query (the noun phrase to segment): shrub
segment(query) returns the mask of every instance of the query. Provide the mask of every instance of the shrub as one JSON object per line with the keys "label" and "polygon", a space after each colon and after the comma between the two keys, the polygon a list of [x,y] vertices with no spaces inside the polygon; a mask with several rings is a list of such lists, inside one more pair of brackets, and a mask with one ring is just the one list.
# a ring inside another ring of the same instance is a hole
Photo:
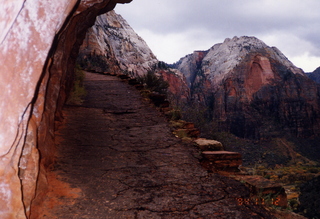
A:
{"label": "shrub", "polygon": [[168,82],[164,81],[165,80],[161,77],[159,77],[153,72],[149,71],[146,75],[142,76],[140,76],[137,78],[140,83],[144,85],[145,88],[153,92],[156,92],[162,94],[167,94],[167,91],[169,86]]}

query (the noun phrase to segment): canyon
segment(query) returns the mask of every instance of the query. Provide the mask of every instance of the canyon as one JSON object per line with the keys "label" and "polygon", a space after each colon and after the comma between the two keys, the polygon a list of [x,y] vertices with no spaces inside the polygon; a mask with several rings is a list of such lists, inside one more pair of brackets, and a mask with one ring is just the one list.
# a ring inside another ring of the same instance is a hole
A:
{"label": "canyon", "polygon": [[[181,59],[170,68],[164,63],[159,62],[144,42],[121,17],[111,12],[95,19],[99,15],[110,11],[119,3],[128,3],[132,0],[90,0],[43,2],[36,0],[14,1],[1,0],[0,25],[4,31],[0,33],[0,87],[2,91],[0,98],[0,218],[30,218],[34,203],[41,203],[48,191],[48,179],[47,172],[55,161],[55,130],[64,119],[62,109],[71,89],[74,78],[74,67],[77,61],[86,70],[104,73],[123,73],[130,76],[139,77],[150,71],[169,82],[169,90],[176,105],[194,101],[210,109],[210,117],[216,119],[220,125],[219,129],[230,132],[241,138],[260,139],[267,139],[274,128],[289,132],[297,137],[308,138],[319,135],[319,86],[305,76],[303,72],[292,64],[279,50],[267,46],[261,41],[253,37],[237,37],[226,39],[224,43],[215,45],[207,51],[197,51]],[[231,188],[226,186],[226,191]]]}
{"label": "canyon", "polygon": [[[228,38],[222,43],[217,44],[205,51],[196,51],[182,58],[177,62],[169,65],[156,59],[146,43],[141,39],[121,16],[113,12],[108,16],[102,15],[88,32],[80,51],[78,61],[82,68],[93,71],[117,72],[126,74],[131,77],[138,77],[150,71],[169,82],[169,98],[173,105],[180,109],[186,119],[196,123],[205,137],[213,138],[218,135],[210,136],[212,132],[219,133],[227,132],[232,134],[237,138],[258,142],[259,146],[254,143],[248,148],[231,145],[229,149],[245,154],[246,164],[257,162],[264,154],[268,154],[267,158],[263,160],[273,164],[286,163],[294,159],[291,154],[300,153],[312,160],[318,159],[319,149],[314,140],[319,137],[319,85],[308,78],[302,70],[292,64],[280,50],[274,47],[270,47],[257,38],[247,36]],[[289,147],[295,152],[287,153],[286,145],[294,145]],[[273,151],[282,151],[279,156],[272,156]],[[305,142],[297,145],[291,141]],[[258,152],[249,156],[254,151]],[[112,69],[107,68],[112,65]]]}
{"label": "canyon", "polygon": [[[120,48],[126,48],[127,53],[142,51],[150,51],[143,40],[130,29],[127,34],[124,30],[129,25],[121,18],[117,18],[118,22],[114,22],[112,18],[100,19],[88,33],[83,46],[80,51],[80,62],[85,69],[98,72],[105,71],[105,75],[112,70],[97,68],[91,64],[103,59],[106,64],[101,66],[118,66],[116,71],[131,77],[138,77],[151,71],[169,83],[169,98],[172,104],[181,110],[184,117],[193,122],[203,131],[202,136],[221,140],[228,150],[236,151],[242,154],[244,165],[265,170],[273,175],[269,168],[278,168],[284,165],[299,165],[293,168],[312,168],[319,159],[320,150],[317,141],[319,134],[319,85],[309,79],[303,71],[292,64],[281,51],[274,47],[270,47],[257,38],[247,36],[228,38],[222,43],[216,45],[205,51],[196,51],[182,58],[174,64],[168,64],[154,59],[151,66],[148,59],[143,58],[143,54],[136,54],[137,62],[133,63],[131,59],[122,59],[121,55],[108,49],[116,44]],[[120,66],[130,66],[131,71],[128,71]],[[291,173],[287,177],[299,179],[298,174],[294,178]],[[141,42],[132,43],[130,37]],[[302,174],[300,179],[304,177],[311,178],[307,174]],[[283,172],[279,168],[273,171]],[[143,69],[138,66],[149,66]],[[96,33],[101,33],[97,39]],[[116,35],[111,40],[110,35]],[[118,25],[112,26],[113,22]],[[263,176],[270,177],[264,173]],[[106,53],[102,51],[111,51]]]}

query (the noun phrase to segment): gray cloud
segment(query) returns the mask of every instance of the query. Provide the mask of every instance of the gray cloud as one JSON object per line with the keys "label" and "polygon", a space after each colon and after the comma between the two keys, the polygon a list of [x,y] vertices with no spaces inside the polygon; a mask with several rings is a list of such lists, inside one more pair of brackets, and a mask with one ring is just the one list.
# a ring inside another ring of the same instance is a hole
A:
{"label": "gray cloud", "polygon": [[[289,57],[297,57],[301,55],[306,54],[313,57],[314,62],[319,59],[319,63],[315,63],[311,68],[311,63],[304,64],[309,66],[299,66],[309,70],[315,66],[320,66],[320,0],[314,0],[227,0],[223,1],[219,0],[151,0],[134,0],[128,5],[117,6],[116,12],[122,15],[135,30],[139,34],[147,30],[155,39],[170,35],[184,35],[188,33],[194,35],[186,37],[196,45],[195,41],[199,38],[199,47],[203,47],[202,42],[207,42],[212,41],[212,45],[228,37],[247,35],[250,36],[257,36],[271,46],[276,46],[280,49]],[[145,39],[148,44],[156,44],[150,41],[151,35]],[[189,48],[190,52],[198,48]],[[289,48],[296,46],[300,49],[295,49]],[[206,35],[199,37],[202,34]]]}

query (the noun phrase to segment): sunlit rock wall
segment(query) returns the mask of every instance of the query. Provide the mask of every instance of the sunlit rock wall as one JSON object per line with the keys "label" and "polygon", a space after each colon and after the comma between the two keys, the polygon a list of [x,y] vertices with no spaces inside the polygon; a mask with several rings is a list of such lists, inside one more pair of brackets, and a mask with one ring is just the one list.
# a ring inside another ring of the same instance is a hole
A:
{"label": "sunlit rock wall", "polygon": [[46,179],[45,170],[53,161],[54,144],[54,132],[55,118],[61,118],[60,111],[72,80],[73,65],[80,45],[88,28],[93,25],[96,16],[113,9],[117,3],[127,3],[132,0],[59,0],[51,1],[29,0],[0,0],[0,88],[1,92],[0,99],[0,212],[0,218],[29,218],[32,201],[36,195],[36,188],[39,194],[44,193]]}
{"label": "sunlit rock wall", "polygon": [[144,40],[134,31],[123,17],[112,10],[110,13],[101,15],[97,18],[95,24],[88,31],[85,39],[79,53],[79,58],[78,60],[82,68],[99,72],[130,73],[136,76],[139,75],[143,75],[154,68],[158,61]]}

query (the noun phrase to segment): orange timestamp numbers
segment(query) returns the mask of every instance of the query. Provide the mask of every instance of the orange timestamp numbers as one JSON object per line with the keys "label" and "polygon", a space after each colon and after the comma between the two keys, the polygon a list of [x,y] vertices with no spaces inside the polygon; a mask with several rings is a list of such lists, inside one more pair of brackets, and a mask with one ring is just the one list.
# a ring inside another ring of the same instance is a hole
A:
{"label": "orange timestamp numbers", "polygon": [[279,205],[280,198],[278,197],[270,199],[267,200],[263,198],[236,198],[238,205],[269,205],[271,204],[277,206]]}

